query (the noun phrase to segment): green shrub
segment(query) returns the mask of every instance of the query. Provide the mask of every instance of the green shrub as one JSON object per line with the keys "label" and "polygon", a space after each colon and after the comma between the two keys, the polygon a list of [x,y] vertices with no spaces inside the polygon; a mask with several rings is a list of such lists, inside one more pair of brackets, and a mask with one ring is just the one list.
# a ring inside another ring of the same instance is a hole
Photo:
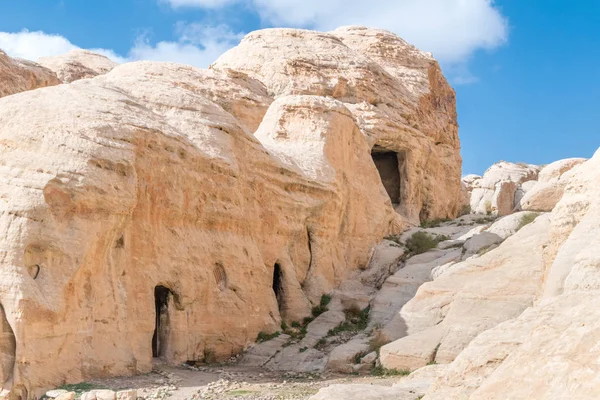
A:
{"label": "green shrub", "polygon": [[432,249],[436,247],[440,242],[445,241],[451,239],[447,236],[443,235],[432,235],[426,232],[420,231],[415,233],[406,241],[406,246],[408,250],[411,255],[416,255],[421,254]]}
{"label": "green shrub", "polygon": [[539,215],[539,213],[530,213],[523,215],[519,224],[517,228],[517,232],[525,226],[533,222]]}
{"label": "green shrub", "polygon": [[332,297],[331,296],[327,294],[323,294],[320,301],[320,305],[321,307],[325,307],[328,306],[331,301]]}
{"label": "green shrub", "polygon": [[382,366],[377,366],[372,369],[372,375],[377,376],[407,376],[411,374],[411,370],[403,370],[389,369],[385,368]]}
{"label": "green shrub", "polygon": [[434,228],[438,227],[442,224],[451,221],[451,220],[447,218],[442,218],[444,219],[436,219],[422,222],[421,225],[422,228]]}
{"label": "green shrub", "polygon": [[98,389],[102,389],[103,388],[97,385],[85,382],[81,382],[83,383],[75,384],[65,384],[57,389],[66,390],[69,392],[75,392],[77,397],[81,396],[84,392],[88,392],[89,391]]}
{"label": "green shrub", "polygon": [[370,306],[369,306],[357,313],[356,310],[359,307],[354,304],[344,311],[346,316],[346,320],[342,322],[337,326],[329,330],[327,336],[334,336],[342,332],[358,332],[363,330],[367,328],[368,322],[368,318],[370,310]]}
{"label": "green shrub", "polygon": [[262,343],[273,339],[280,336],[281,333],[280,330],[270,334],[260,331],[257,338],[257,342]]}

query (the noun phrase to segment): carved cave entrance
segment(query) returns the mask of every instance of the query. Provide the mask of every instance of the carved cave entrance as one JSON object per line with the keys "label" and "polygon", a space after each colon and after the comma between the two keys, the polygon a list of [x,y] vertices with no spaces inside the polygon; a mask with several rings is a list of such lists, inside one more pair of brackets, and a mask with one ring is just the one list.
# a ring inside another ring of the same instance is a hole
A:
{"label": "carved cave entrance", "polygon": [[276,263],[274,267],[273,278],[272,288],[275,294],[277,300],[278,306],[280,313],[282,312],[283,308],[284,298],[283,277],[283,273],[282,269],[280,265]]}
{"label": "carved cave entrance", "polygon": [[373,161],[379,173],[382,182],[394,206],[401,204],[402,200],[401,192],[402,188],[404,159],[404,153],[399,153],[375,146],[371,153]]}
{"label": "carved cave entrance", "polygon": [[170,330],[170,321],[168,307],[169,299],[172,294],[171,290],[163,286],[156,286],[154,290],[155,308],[155,328],[152,340],[152,352],[154,358],[163,357],[166,352],[166,347]]}

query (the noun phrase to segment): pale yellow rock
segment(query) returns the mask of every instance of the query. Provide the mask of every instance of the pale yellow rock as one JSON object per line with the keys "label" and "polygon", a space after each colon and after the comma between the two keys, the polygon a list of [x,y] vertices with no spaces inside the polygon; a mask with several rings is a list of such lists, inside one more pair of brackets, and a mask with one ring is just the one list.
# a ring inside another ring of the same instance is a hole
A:
{"label": "pale yellow rock", "polygon": [[76,396],[76,393],[74,392],[69,392],[61,394],[54,399],[58,400],[74,400]]}
{"label": "pale yellow rock", "polygon": [[104,56],[87,50],[79,49],[75,49],[65,54],[58,56],[40,58],[37,62],[55,73],[60,80],[64,83],[69,83],[81,79],[90,78],[107,73],[119,64]]}
{"label": "pale yellow rock", "polygon": [[413,299],[406,304],[395,318],[397,326],[404,325],[400,331],[409,335],[381,348],[381,362],[386,368],[412,369],[423,366],[432,360],[441,363],[451,362],[478,334],[502,322],[519,315],[523,310],[532,305],[540,290],[545,266],[543,256],[544,248],[547,244],[550,227],[549,216],[543,215],[506,240],[497,248],[481,256],[453,265],[434,281],[423,284]]}
{"label": "pale yellow rock", "polygon": [[[253,343],[259,332],[275,332],[282,323],[303,320],[322,297],[344,282],[344,295],[311,325],[300,345],[310,349],[302,353],[289,346],[296,359],[282,353],[269,361],[274,369],[322,370],[328,358],[313,345],[344,319],[344,301],[367,306],[371,290],[362,284],[359,272],[368,267],[370,249],[388,235],[400,233],[410,221],[455,215],[460,207],[460,160],[454,94],[434,60],[388,32],[348,27],[332,34],[276,29],[252,34],[210,71],[168,63],[143,62],[120,65],[108,72],[81,62],[100,76],[0,99],[0,199],[0,252],[0,304],[2,312],[0,384],[14,396],[37,397],[49,388],[94,378],[150,372],[154,355],[173,365],[190,360],[225,360]],[[396,153],[398,196],[390,191],[376,166],[383,148]],[[268,50],[252,38],[268,41]]]}
{"label": "pale yellow rock", "polygon": [[14,59],[10,57],[0,49],[0,97],[2,97],[21,92],[43,87],[61,84],[56,75],[50,70],[42,66],[27,60],[18,59]]}
{"label": "pale yellow rock", "polygon": [[[558,399],[595,399],[600,389],[600,381],[595,370],[598,356],[598,309],[596,305],[600,297],[599,254],[600,234],[600,150],[593,158],[568,173],[564,194],[550,215],[551,221],[549,243],[544,252],[548,275],[543,285],[543,299],[516,318],[507,321],[479,335],[451,364],[446,374],[436,381],[424,399],[431,400],[453,399],[488,400],[512,398],[527,400]],[[530,248],[523,245],[523,252]]]}
{"label": "pale yellow rock", "polygon": [[515,199],[518,200],[523,194],[519,192],[519,188],[527,182],[537,180],[540,168],[534,165],[520,164],[516,164],[502,161],[493,165],[484,173],[483,178],[476,175],[467,175],[462,180],[470,197],[470,204],[471,212],[481,214],[492,214],[496,216],[502,216],[510,214],[515,207]]}
{"label": "pale yellow rock", "polygon": [[116,396],[117,400],[137,400],[138,396],[137,394],[137,390],[133,389],[134,390],[129,390],[117,391]]}
{"label": "pale yellow rock", "polygon": [[436,61],[428,54],[420,51],[389,32],[361,27],[345,27],[329,33],[291,29],[269,29],[248,34],[238,46],[228,51],[213,64],[212,69],[220,70],[229,68],[244,72],[264,83],[270,94],[276,97],[299,94],[330,96],[344,103],[354,116],[371,149],[380,152],[386,152],[397,159],[400,189],[392,190],[394,206],[403,215],[413,222],[457,215],[461,207],[460,166],[461,162],[456,120],[454,91],[446,82]]}
{"label": "pale yellow rock", "polygon": [[538,183],[529,190],[519,202],[520,208],[524,210],[533,211],[539,211],[546,212],[551,211],[561,198],[569,177],[562,178],[563,174],[583,163],[585,159],[578,159],[566,159],[555,162],[545,167],[540,173]]}

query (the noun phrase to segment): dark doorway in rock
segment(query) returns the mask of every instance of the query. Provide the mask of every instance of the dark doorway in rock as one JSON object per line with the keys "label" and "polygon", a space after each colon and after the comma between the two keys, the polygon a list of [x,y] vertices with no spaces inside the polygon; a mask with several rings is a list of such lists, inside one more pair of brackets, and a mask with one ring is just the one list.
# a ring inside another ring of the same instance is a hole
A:
{"label": "dark doorway in rock", "polygon": [[401,169],[403,165],[403,157],[398,153],[375,146],[372,151],[372,157],[375,165],[379,173],[382,182],[393,204],[397,205],[401,203],[401,183],[402,185]]}
{"label": "dark doorway in rock", "polygon": [[280,265],[277,262],[274,267],[273,278],[272,288],[275,294],[277,300],[279,311],[281,312],[283,308],[283,298],[284,294],[283,285],[283,272]]}
{"label": "dark doorway in rock", "polygon": [[153,357],[156,358],[164,356],[169,333],[170,329],[170,325],[168,309],[169,299],[172,294],[172,290],[160,285],[155,287],[154,293],[155,305],[155,328],[152,340],[152,349]]}

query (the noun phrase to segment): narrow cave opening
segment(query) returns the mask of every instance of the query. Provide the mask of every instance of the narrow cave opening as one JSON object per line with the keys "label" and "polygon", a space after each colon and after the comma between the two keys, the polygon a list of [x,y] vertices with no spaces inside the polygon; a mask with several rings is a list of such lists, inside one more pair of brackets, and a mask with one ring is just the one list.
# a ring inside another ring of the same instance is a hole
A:
{"label": "narrow cave opening", "polygon": [[401,194],[403,177],[402,176],[402,170],[404,163],[404,158],[403,153],[399,153],[387,150],[377,146],[375,146],[371,153],[373,161],[379,173],[382,182],[394,206],[401,204],[402,198]]}
{"label": "narrow cave opening", "polygon": [[278,305],[279,311],[281,312],[283,308],[283,298],[284,294],[283,283],[283,272],[281,267],[277,262],[274,266],[272,288],[276,297]]}
{"label": "narrow cave opening", "polygon": [[172,294],[172,290],[160,285],[155,287],[154,291],[155,307],[155,328],[152,340],[152,349],[153,357],[156,358],[164,356],[170,329],[170,325],[168,308],[169,298]]}

